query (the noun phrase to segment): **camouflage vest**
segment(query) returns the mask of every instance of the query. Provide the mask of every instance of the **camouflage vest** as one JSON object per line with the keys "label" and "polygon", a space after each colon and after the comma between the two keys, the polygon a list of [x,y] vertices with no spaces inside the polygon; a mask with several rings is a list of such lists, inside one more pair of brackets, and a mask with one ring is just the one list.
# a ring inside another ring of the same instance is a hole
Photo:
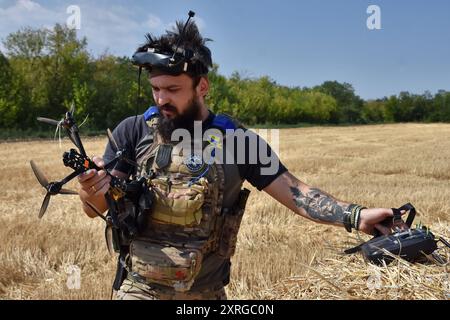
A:
{"label": "camouflage vest", "polygon": [[[213,162],[199,161],[198,154],[184,154],[184,150],[178,144],[164,144],[155,128],[159,119],[158,108],[152,107],[143,115],[149,127],[149,132],[136,146],[136,159],[142,170],[137,173],[137,177],[148,176],[148,183],[155,197],[151,214],[147,218],[145,230],[136,238],[131,241],[130,248],[131,272],[147,282],[171,287],[178,291],[189,291],[202,268],[202,261],[213,253],[222,258],[229,258],[234,254],[237,236],[249,191],[241,188],[243,183],[236,164],[217,164]],[[225,129],[237,129],[237,124],[228,116],[216,115],[210,126],[221,131],[225,137]],[[210,154],[215,145],[202,140],[202,149],[206,154]]]}

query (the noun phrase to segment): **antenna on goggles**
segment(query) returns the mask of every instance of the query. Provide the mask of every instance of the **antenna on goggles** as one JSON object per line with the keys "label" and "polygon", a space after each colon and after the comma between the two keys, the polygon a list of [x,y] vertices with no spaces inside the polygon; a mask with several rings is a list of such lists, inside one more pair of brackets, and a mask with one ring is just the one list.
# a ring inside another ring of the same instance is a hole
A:
{"label": "antenna on goggles", "polygon": [[191,18],[195,16],[195,12],[191,11],[189,11],[188,14],[189,17],[186,22],[183,28],[180,36],[177,42],[176,48],[173,54],[173,55],[170,60],[172,63],[175,62],[175,54],[177,53],[180,43],[184,36],[185,29]]}

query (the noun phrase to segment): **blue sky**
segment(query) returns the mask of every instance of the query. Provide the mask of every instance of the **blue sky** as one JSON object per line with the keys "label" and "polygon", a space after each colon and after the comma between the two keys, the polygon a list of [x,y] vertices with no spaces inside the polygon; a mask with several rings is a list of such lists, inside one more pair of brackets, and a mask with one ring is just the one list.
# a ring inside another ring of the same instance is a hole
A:
{"label": "blue sky", "polygon": [[[142,1],[32,0],[0,0],[0,39],[24,26],[41,27],[52,27],[56,22],[65,23],[70,14],[66,13],[67,6],[78,5],[81,11],[81,28],[78,35],[88,37],[88,48],[95,55],[107,51],[114,54],[131,56],[138,44],[142,43],[146,32],[158,34],[171,26],[175,20],[185,20],[189,9],[196,11],[196,20],[204,36],[214,39],[210,44],[214,61],[220,65],[219,72],[228,76],[235,70],[252,77],[267,75],[280,84],[290,86],[313,86],[329,80],[352,83],[357,94],[366,99],[384,97],[406,90],[415,93],[423,93],[426,89],[434,93],[440,89],[450,90],[450,1],[444,0],[415,1],[399,0],[333,0],[239,0],[184,0]],[[366,11],[369,5],[378,5],[381,11],[381,30],[369,30],[365,22],[370,15]]]}

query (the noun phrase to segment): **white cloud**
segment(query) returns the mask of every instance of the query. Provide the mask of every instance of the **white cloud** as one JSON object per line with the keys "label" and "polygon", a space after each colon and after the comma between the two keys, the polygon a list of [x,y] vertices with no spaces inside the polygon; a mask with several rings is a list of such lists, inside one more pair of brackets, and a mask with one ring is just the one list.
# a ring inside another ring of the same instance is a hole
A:
{"label": "white cloud", "polygon": [[25,9],[30,11],[35,10],[37,10],[41,8],[41,6],[37,3],[30,0],[18,0],[17,3],[17,7]]}
{"label": "white cloud", "polygon": [[6,8],[0,8],[0,33],[2,36],[5,31],[15,31],[21,27],[28,26],[40,27],[47,22],[63,17],[63,13],[61,13],[46,9],[37,3],[30,0],[18,0],[12,5]]}
{"label": "white cloud", "polygon": [[120,55],[131,55],[140,43],[144,41],[145,29],[142,28],[141,24],[134,19],[132,12],[121,6],[114,6],[105,8],[101,7],[96,7],[90,3],[81,6],[82,16],[80,35],[88,37],[88,46],[96,53],[101,53],[108,49],[108,53]]}
{"label": "white cloud", "polygon": [[[96,3],[84,0],[77,0],[76,3],[80,8],[81,12],[81,29],[77,31],[80,37],[86,36],[88,40],[88,49],[95,54],[103,53],[107,48],[111,54],[130,55],[139,44],[144,41],[144,34],[148,30],[148,26],[144,27],[142,22],[135,20],[133,16],[136,12],[127,7],[105,3],[100,5]],[[18,0],[7,5],[2,0],[0,10],[0,40],[4,40],[8,34],[15,32],[21,28],[28,26],[34,28],[52,28],[56,23],[65,24],[69,15],[66,11],[67,7],[76,2],[69,1],[50,7],[46,7],[45,2],[38,3],[31,0]],[[149,15],[149,20],[145,22],[151,22],[152,26],[157,27],[162,21],[155,15]]]}
{"label": "white cloud", "polygon": [[[34,0],[20,0],[5,2],[0,0],[0,42],[9,34],[18,30],[23,27],[28,26],[35,28],[52,28],[56,23],[65,24],[70,15],[66,11],[69,6],[74,4],[80,7],[81,15],[81,29],[77,31],[79,37],[86,37],[88,41],[88,49],[96,55],[103,53],[107,50],[110,54],[131,56],[135,49],[145,41],[145,33],[150,32],[159,34],[171,28],[175,23],[165,23],[159,16],[150,12],[140,19],[136,18],[139,13],[138,9],[132,5],[122,5],[105,1],[95,2],[84,0],[65,0],[51,6],[44,1]],[[195,20],[201,31],[205,26],[204,21],[196,15]]]}
{"label": "white cloud", "polygon": [[149,14],[151,15],[148,15],[148,19],[147,20],[144,24],[144,26],[149,28],[152,30],[158,29],[162,24],[162,23],[161,19],[157,16],[153,14]]}

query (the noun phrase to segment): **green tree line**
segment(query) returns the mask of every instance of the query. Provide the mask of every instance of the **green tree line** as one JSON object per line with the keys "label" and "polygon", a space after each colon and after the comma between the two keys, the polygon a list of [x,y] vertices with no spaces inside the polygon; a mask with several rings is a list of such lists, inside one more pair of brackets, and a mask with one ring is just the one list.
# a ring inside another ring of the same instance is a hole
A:
{"label": "green tree line", "polygon": [[[76,31],[57,24],[52,30],[24,28],[7,36],[3,43],[5,50],[0,53],[0,130],[26,130],[30,132],[49,129],[35,120],[37,116],[59,119],[72,103],[76,106],[76,116],[79,121],[87,117],[86,128],[99,131],[116,125],[125,117],[142,112],[153,103],[150,87],[144,75],[142,79],[142,97],[138,100],[137,68],[133,67],[128,57],[119,57],[106,53],[95,58],[87,49],[87,38],[77,39]],[[395,122],[450,122],[450,92],[443,90],[433,95],[428,92],[420,95],[406,92],[376,100],[366,101],[357,96],[351,84],[328,81],[316,87],[287,87],[278,84],[269,77],[249,78],[236,72],[229,77],[221,75],[216,64],[209,76],[211,89],[206,101],[214,112],[222,112],[232,115],[247,125],[264,124],[295,124],[302,123],[325,124],[353,124]]]}

